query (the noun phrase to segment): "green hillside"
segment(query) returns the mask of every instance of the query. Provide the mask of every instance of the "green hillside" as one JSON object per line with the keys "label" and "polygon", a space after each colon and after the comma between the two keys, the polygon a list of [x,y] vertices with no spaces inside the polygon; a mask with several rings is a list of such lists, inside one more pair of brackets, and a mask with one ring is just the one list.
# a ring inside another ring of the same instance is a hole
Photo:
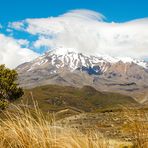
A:
{"label": "green hillside", "polygon": [[[83,111],[88,112],[97,111],[105,109],[110,109],[121,108],[121,106],[124,106],[132,104],[137,104],[137,102],[132,98],[131,97],[115,93],[101,92],[100,92],[89,86],[85,86],[82,88],[78,88],[67,86],[48,85],[46,86],[42,86],[34,88],[29,90],[25,90],[25,94],[23,97],[23,101],[28,103],[31,107],[33,105],[32,100],[32,96],[33,98],[33,99],[38,101],[39,106],[43,111],[48,112],[59,111],[68,107],[73,107]],[[18,104],[21,100],[18,100],[14,103]]]}

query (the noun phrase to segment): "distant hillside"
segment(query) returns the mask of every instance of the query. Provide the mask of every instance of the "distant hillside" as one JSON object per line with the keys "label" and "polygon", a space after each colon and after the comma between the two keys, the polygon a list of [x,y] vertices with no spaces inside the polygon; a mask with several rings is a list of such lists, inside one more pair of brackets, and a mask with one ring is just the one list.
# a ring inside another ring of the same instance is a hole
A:
{"label": "distant hillside", "polygon": [[[83,88],[78,88],[66,86],[48,85],[44,86],[42,86],[27,90],[25,90],[25,95],[23,96],[23,100],[28,102],[31,108],[32,104],[32,95],[35,101],[36,100],[37,100],[40,108],[44,111],[48,112],[57,111],[70,107],[78,109],[84,111],[89,112],[104,109],[121,108],[121,105],[125,106],[128,105],[133,104],[137,104],[137,102],[131,97],[115,93],[111,93],[101,92],[98,91],[92,87],[88,86],[84,86]],[[19,99],[16,103],[17,103],[21,102],[20,101]]]}

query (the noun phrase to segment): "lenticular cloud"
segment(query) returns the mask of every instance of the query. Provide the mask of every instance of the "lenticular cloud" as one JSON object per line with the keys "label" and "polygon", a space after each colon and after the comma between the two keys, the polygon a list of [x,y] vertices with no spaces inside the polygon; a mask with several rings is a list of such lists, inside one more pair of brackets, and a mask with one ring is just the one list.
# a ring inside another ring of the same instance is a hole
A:
{"label": "lenticular cloud", "polygon": [[46,47],[50,49],[59,47],[68,48],[72,48],[77,50],[80,52],[88,54],[105,54],[116,57],[123,57],[123,56],[142,59],[148,57],[148,18],[143,19],[133,20],[128,22],[120,23],[111,22],[111,23],[107,22],[105,16],[99,13],[93,11],[87,10],[75,10],[64,14],[57,17],[42,18],[36,19],[28,19],[18,22],[10,23],[9,27],[18,30],[27,32],[30,34],[39,36],[37,40],[33,42],[33,47],[36,48]]}

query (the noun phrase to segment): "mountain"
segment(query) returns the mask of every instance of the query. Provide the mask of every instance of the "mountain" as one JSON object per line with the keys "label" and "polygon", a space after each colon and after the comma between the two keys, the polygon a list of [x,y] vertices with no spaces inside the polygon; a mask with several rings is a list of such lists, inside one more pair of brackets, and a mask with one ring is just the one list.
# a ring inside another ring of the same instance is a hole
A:
{"label": "mountain", "polygon": [[33,87],[41,85],[51,84],[55,84],[72,86],[81,87],[85,85],[91,86],[97,89],[97,90],[106,91],[119,92],[125,94],[134,95],[136,98],[135,94],[140,93],[146,92],[148,89],[148,63],[144,61],[128,58],[114,58],[109,56],[103,55],[92,56],[76,52],[72,52],[75,50],[69,49],[59,48],[52,51],[47,52],[43,55],[32,61],[21,65],[16,68],[19,74],[19,81],[22,87]]}

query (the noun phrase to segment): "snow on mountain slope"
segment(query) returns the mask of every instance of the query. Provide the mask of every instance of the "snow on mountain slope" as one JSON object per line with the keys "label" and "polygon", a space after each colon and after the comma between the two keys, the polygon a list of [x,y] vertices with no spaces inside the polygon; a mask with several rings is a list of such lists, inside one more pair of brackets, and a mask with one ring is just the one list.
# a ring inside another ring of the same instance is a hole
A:
{"label": "snow on mountain slope", "polygon": [[[140,60],[136,60],[131,58],[125,57],[127,58],[118,58],[120,57],[115,58],[105,55],[99,55],[95,56],[85,55],[81,53],[79,53],[76,50],[72,49],[59,48],[52,51],[47,52],[43,55],[39,57],[33,61],[28,65],[27,71],[31,71],[38,68],[43,66],[43,67],[48,64],[49,65],[55,67],[55,71],[54,69],[53,72],[54,72],[58,71],[56,69],[59,69],[66,67],[68,70],[73,71],[79,68],[79,69],[83,67],[88,68],[94,68],[94,71],[96,71],[96,74],[101,72],[102,73],[106,72],[111,65],[121,62],[124,64],[135,64],[140,66],[146,69],[148,69],[148,63]],[[22,66],[20,66],[16,69],[22,68]],[[73,52],[73,51],[75,51],[77,52]]]}
{"label": "snow on mountain slope", "polygon": [[[115,58],[105,55],[99,55],[95,56],[85,55],[81,53],[76,52],[72,52],[75,50],[71,49],[59,48],[52,51],[46,52],[43,56],[39,57],[33,61],[32,61],[30,66],[28,70],[26,71],[30,71],[37,68],[37,67],[45,65],[47,63],[48,63],[56,67],[57,68],[61,68],[66,67],[71,71],[73,71],[80,67],[88,67],[86,68],[92,67],[99,66],[99,69],[103,72],[105,72],[110,64],[114,64],[119,62],[128,63],[133,63],[138,65],[146,69],[148,68],[148,63],[143,61],[130,58],[127,57],[123,58],[118,58],[120,57]],[[18,68],[19,70],[19,67]]]}
{"label": "snow on mountain slope", "polygon": [[16,69],[18,72],[20,85],[26,87],[32,87],[40,85],[51,84],[69,85],[78,87],[86,85],[92,86],[99,90],[108,91],[122,92],[127,94],[131,93],[135,94],[135,92],[139,92],[144,89],[147,91],[148,87],[148,63],[144,61],[128,58],[121,58],[117,57],[115,58],[105,55],[88,55],[80,53],[73,49],[58,48],[52,51],[48,51],[43,55],[37,58],[31,62],[25,63],[17,67]]}

